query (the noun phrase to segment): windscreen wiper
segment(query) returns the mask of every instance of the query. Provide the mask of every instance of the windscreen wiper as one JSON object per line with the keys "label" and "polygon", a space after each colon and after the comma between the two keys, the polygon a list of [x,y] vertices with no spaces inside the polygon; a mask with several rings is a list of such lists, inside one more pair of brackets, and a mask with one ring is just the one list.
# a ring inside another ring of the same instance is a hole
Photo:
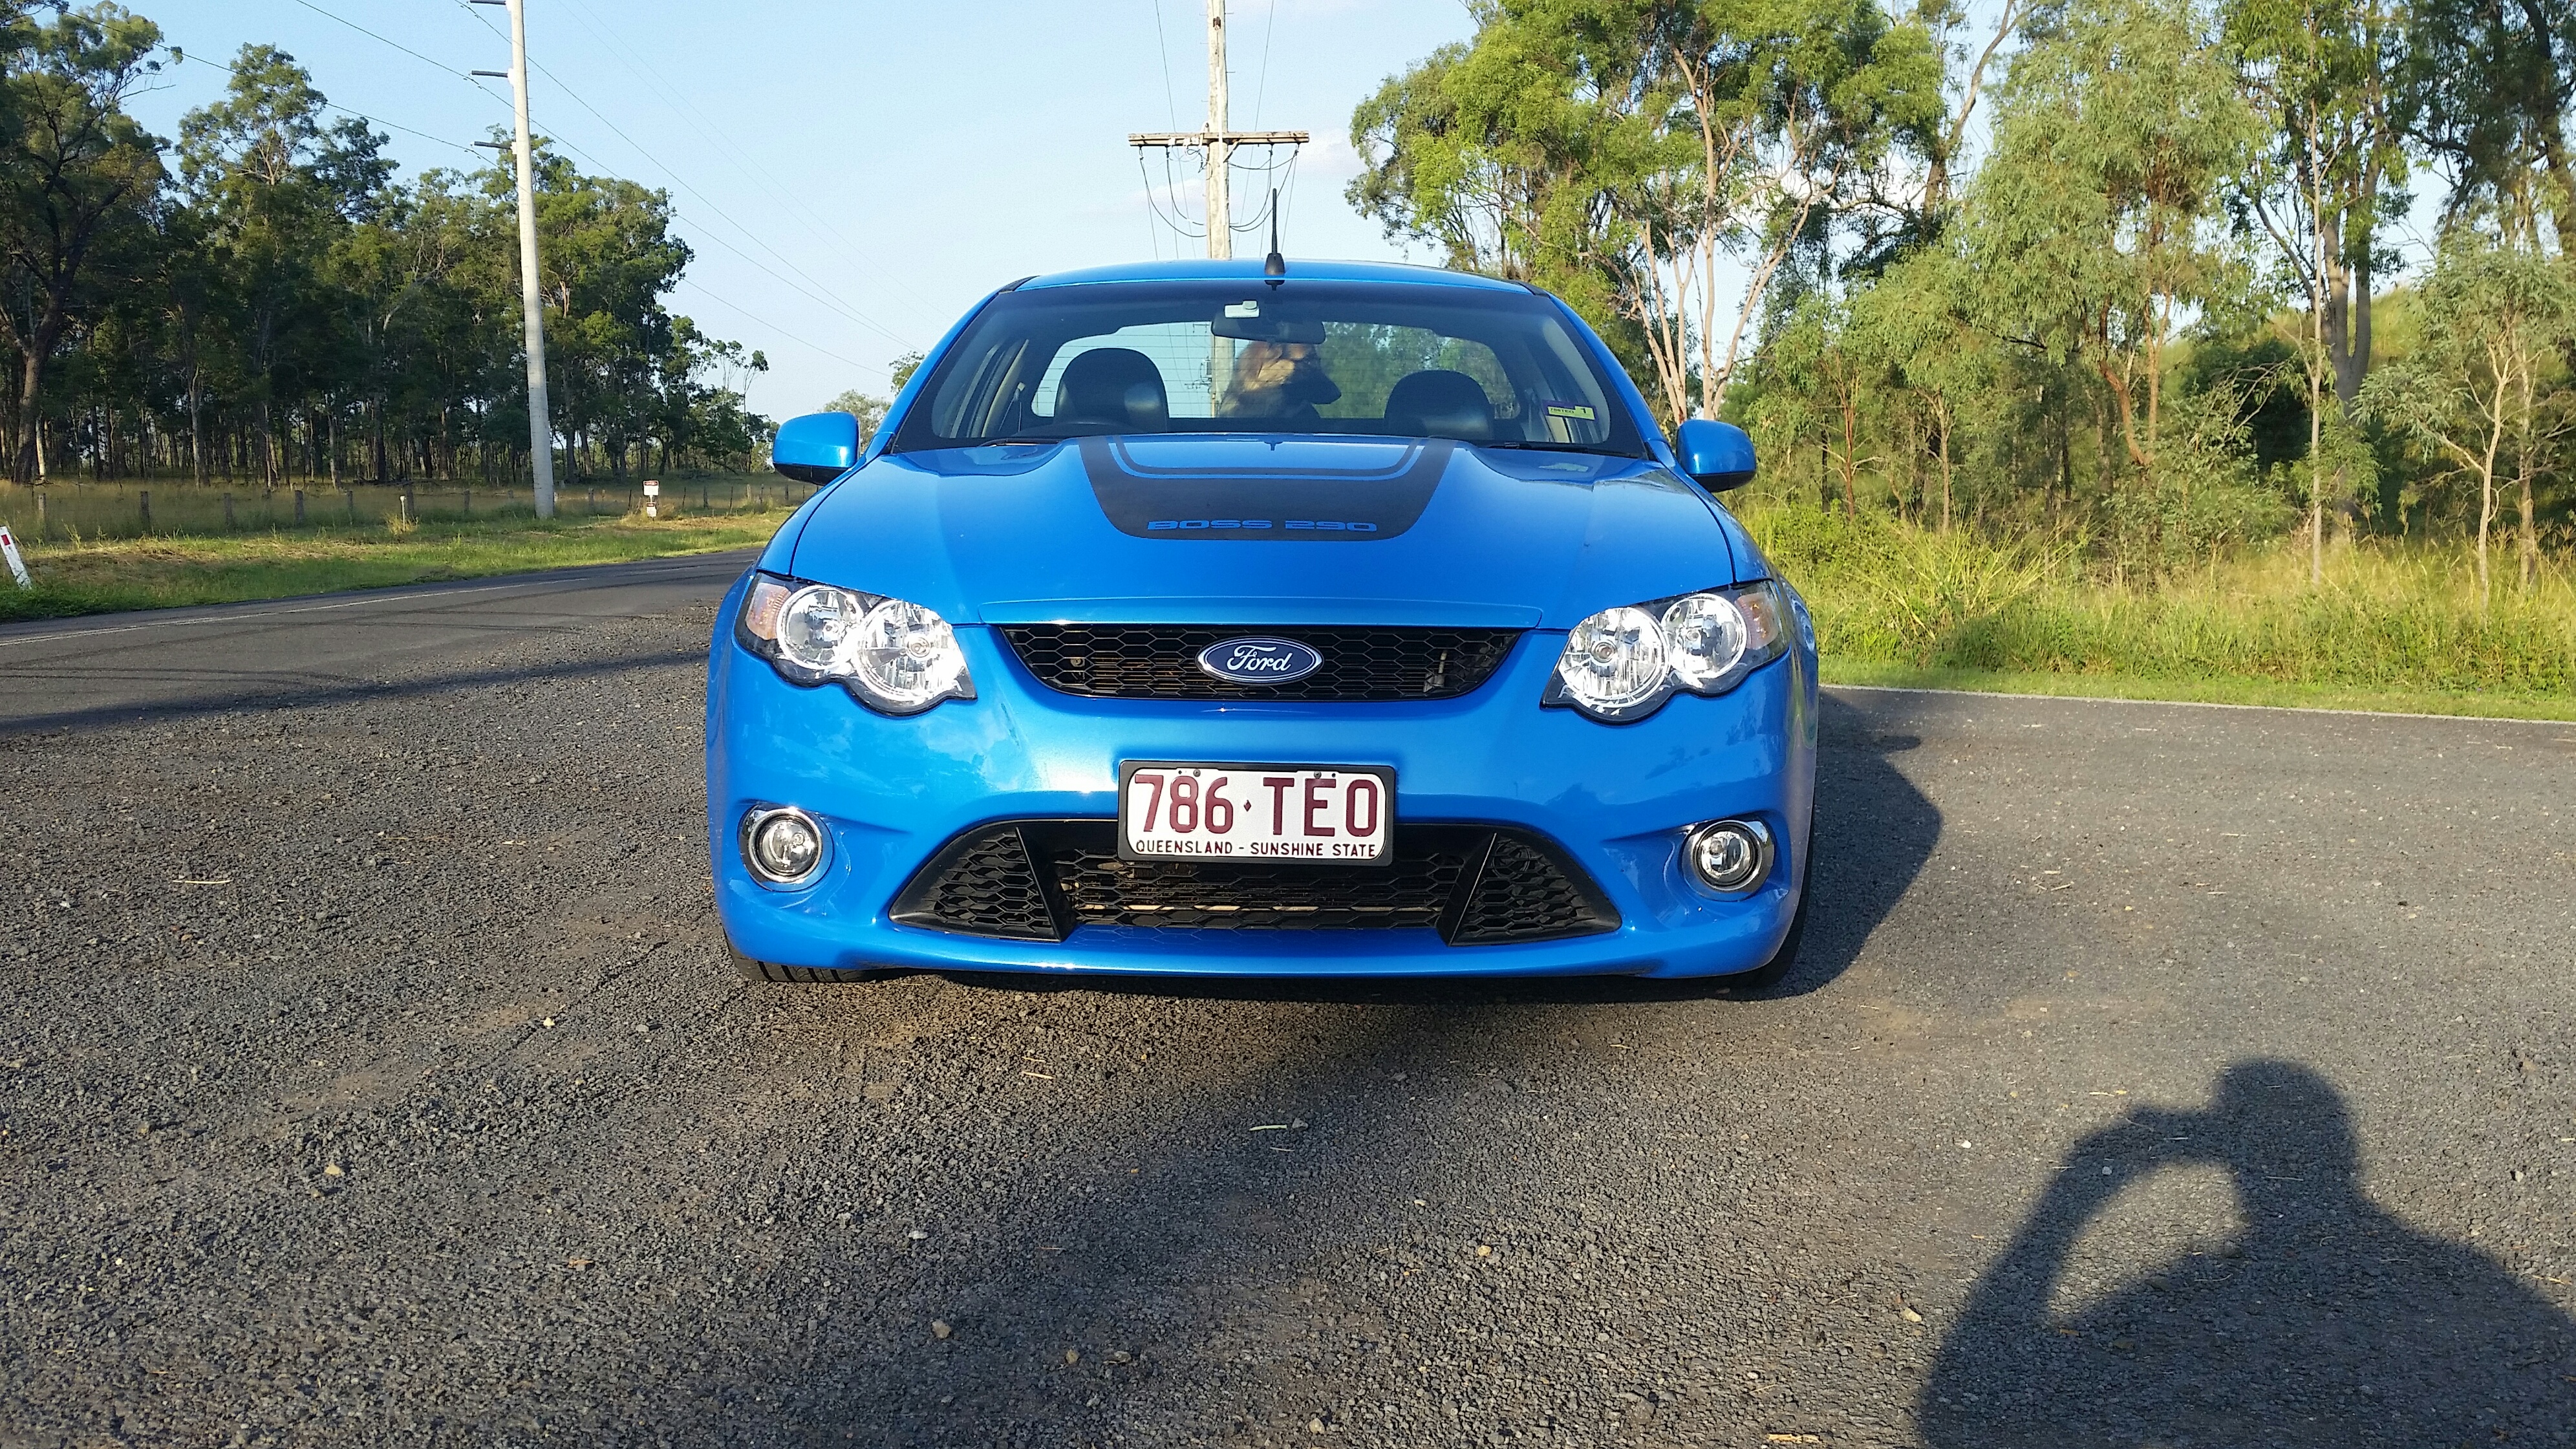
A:
{"label": "windscreen wiper", "polygon": [[1491,440],[1469,443],[1473,447],[1515,450],[1570,452],[1604,456],[1631,458],[1645,456],[1604,446],[1529,440]]}

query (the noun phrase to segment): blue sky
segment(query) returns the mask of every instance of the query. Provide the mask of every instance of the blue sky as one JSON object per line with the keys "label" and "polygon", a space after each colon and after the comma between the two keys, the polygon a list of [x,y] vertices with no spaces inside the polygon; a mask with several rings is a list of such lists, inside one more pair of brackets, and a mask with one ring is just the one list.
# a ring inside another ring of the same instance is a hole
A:
{"label": "blue sky", "polygon": [[[1159,158],[1141,175],[1129,132],[1198,128],[1206,100],[1204,0],[1083,0],[1079,3],[827,4],[804,0],[732,0],[716,5],[649,0],[528,0],[534,123],[583,165],[669,190],[697,259],[670,304],[714,333],[766,352],[773,370],[750,384],[754,407],[775,417],[811,410],[850,385],[882,393],[889,359],[933,341],[984,290],[1021,275],[1076,266],[1205,251],[1165,222],[1174,199],[1194,225],[1200,199],[1194,179],[1171,198]],[[480,164],[463,146],[510,122],[507,82],[469,80],[464,71],[507,68],[506,11],[444,0],[127,0],[191,57],[227,62],[244,42],[276,43],[297,57],[331,101],[382,120],[405,170]],[[1288,253],[1377,259],[1403,255],[1341,199],[1357,164],[1346,139],[1351,110],[1387,76],[1473,27],[1460,0],[1232,0],[1230,58],[1235,127],[1312,131],[1281,210]],[[148,127],[174,138],[182,113],[221,94],[226,73],[192,58],[134,105]],[[1256,182],[1237,174],[1237,220],[1257,214]]]}

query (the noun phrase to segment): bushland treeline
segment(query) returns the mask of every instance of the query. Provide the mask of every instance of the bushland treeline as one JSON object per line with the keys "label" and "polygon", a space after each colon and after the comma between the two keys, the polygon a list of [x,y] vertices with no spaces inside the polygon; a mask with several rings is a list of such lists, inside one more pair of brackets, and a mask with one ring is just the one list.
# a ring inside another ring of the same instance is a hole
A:
{"label": "bushland treeline", "polygon": [[1352,139],[1369,165],[1347,194],[1395,235],[1436,242],[1454,265],[1528,279],[1566,295],[1612,338],[1665,417],[1724,416],[1750,425],[1768,448],[1768,478],[1849,517],[2071,540],[2112,576],[2153,577],[2211,561],[2231,544],[2290,535],[2317,574],[2331,536],[2402,535],[2472,541],[2482,592],[2493,547],[2525,589],[2571,535],[2569,356],[2576,353],[2576,173],[2566,111],[2576,93],[2576,0],[2009,0],[1970,11],[1946,0],[1476,0],[1476,33],[1397,74],[1353,115]]}
{"label": "bushland treeline", "polygon": [[[333,108],[289,54],[248,44],[231,60],[224,98],[185,114],[175,139],[149,135],[125,103],[180,58],[151,21],[110,2],[78,7],[0,0],[0,336],[15,358],[0,435],[15,480],[64,475],[361,480],[432,477],[509,481],[527,473],[528,446],[513,174],[502,151],[491,166],[395,178],[385,135]],[[766,360],[706,334],[663,304],[692,255],[671,230],[667,195],[621,179],[583,175],[558,154],[539,153],[538,189],[551,420],[570,476],[688,465],[747,466],[769,425],[745,409],[740,382]]]}

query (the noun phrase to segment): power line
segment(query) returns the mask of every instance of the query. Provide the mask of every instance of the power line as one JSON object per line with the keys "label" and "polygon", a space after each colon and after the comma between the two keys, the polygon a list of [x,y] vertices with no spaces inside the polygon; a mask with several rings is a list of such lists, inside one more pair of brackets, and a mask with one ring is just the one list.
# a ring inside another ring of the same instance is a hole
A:
{"label": "power line", "polygon": [[[576,19],[654,95],[670,107],[675,117],[696,131],[701,140],[712,143],[764,189],[783,213],[793,216],[817,240],[842,252],[845,262],[855,264],[930,312],[938,310],[904,281],[899,273],[888,273],[866,261],[860,248],[795,188],[784,185],[759,159],[689,101],[685,90],[675,85],[582,0],[571,0]],[[831,289],[749,230],[736,227],[818,288]],[[677,172],[654,158],[677,181]],[[844,309],[856,314],[857,308],[844,305]]]}
{"label": "power line", "polygon": [[[728,247],[777,280],[806,295],[811,300],[838,311],[901,346],[911,347],[909,340],[830,293],[828,288],[750,230],[726,218],[728,223],[812,285],[813,290],[796,285],[712,232],[703,233],[710,239]],[[541,62],[530,63],[568,96],[657,169],[721,217],[722,208],[656,155],[636,141]],[[556,140],[579,153],[605,172],[606,166],[557,135]]]}
{"label": "power line", "polygon": [[1161,60],[1166,89],[1168,123],[1178,131],[1177,105],[1160,0],[1153,0],[1158,43],[1158,54]]}
{"label": "power line", "polygon": [[312,3],[308,0],[293,0],[300,6],[421,61],[462,80],[488,96],[493,94],[471,75]]}
{"label": "power line", "polygon": [[[475,148],[465,143],[460,143],[323,100],[321,104],[326,109],[358,119],[370,125],[380,126],[441,145],[472,153]],[[235,67],[173,48],[181,60],[209,66],[237,76],[241,74]]]}
{"label": "power line", "polygon": [[1277,0],[1269,0],[1266,9],[1263,49],[1253,117],[1253,128],[1258,130],[1263,103],[1266,98],[1266,83],[1267,69],[1275,27]]}
{"label": "power line", "polygon": [[[887,369],[860,362],[821,346],[713,292],[695,279],[684,274],[676,280],[681,284],[692,287],[707,297],[752,322],[768,329],[817,353],[849,366],[891,377]],[[370,125],[380,126],[480,157],[476,147],[395,123],[324,100],[320,103],[327,109],[358,119]],[[238,76],[242,73],[233,66],[174,48],[174,53],[183,61],[191,61]],[[580,155],[604,173],[609,168],[571,143],[557,138],[560,144]],[[744,260],[757,267],[761,266],[757,259],[744,255]],[[722,245],[731,245],[718,236],[709,236]],[[777,278],[775,273],[768,274],[784,283],[786,278]],[[760,267],[765,272],[769,269]]]}
{"label": "power line", "polygon": [[884,269],[868,259],[863,249],[835,224],[830,214],[814,206],[805,189],[788,185],[766,166],[759,149],[747,148],[692,101],[686,88],[673,85],[652,63],[650,57],[625,40],[619,31],[602,19],[585,0],[571,0],[583,23],[633,72],[652,81],[649,89],[695,125],[702,138],[714,141],[757,176],[771,195],[819,240],[837,244],[847,259],[865,269],[873,280],[893,287],[944,324],[948,317],[947,309],[922,296],[909,285],[902,271]]}
{"label": "power line", "polygon": [[683,277],[683,282],[708,298],[748,319],[770,329],[818,354],[858,369],[891,377],[890,370],[855,360],[821,346],[767,320],[712,291],[694,279]]}

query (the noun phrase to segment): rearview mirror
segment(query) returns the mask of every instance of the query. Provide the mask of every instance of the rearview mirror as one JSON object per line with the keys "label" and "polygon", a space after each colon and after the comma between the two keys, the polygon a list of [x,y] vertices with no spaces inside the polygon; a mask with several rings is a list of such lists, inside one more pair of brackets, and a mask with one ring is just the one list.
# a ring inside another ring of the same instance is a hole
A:
{"label": "rearview mirror", "polygon": [[1756,471],[1755,451],[1749,435],[1737,425],[1706,419],[1684,420],[1677,432],[1677,451],[1683,470],[1711,492],[1722,492],[1752,481]]}
{"label": "rearview mirror", "polygon": [[793,417],[780,425],[772,443],[772,465],[775,471],[797,481],[816,484],[829,482],[857,462],[861,445],[858,420],[850,414],[836,411]]}
{"label": "rearview mirror", "polygon": [[1226,305],[1211,322],[1212,335],[1237,340],[1316,345],[1326,341],[1324,324],[1309,308],[1294,308],[1275,300],[1250,299]]}

